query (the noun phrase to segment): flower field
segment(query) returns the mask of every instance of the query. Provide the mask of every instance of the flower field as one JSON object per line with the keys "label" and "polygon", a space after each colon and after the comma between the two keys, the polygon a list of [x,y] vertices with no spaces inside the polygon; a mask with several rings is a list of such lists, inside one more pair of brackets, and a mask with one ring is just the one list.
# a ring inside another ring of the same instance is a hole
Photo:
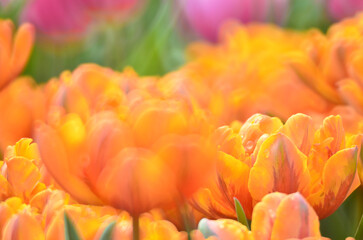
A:
{"label": "flower field", "polygon": [[[283,240],[287,239],[322,240],[330,239],[363,240],[363,13],[358,13],[363,7],[360,1],[310,1],[317,13],[306,21],[300,16],[310,5],[303,6],[295,0],[269,1],[230,0],[226,1],[180,0],[177,4],[166,1],[104,0],[56,0],[10,1],[0,0],[0,61],[0,240],[116,240],[120,239],[147,240]],[[150,32],[141,30],[151,18],[155,22]],[[179,18],[172,20],[177,11]]]}

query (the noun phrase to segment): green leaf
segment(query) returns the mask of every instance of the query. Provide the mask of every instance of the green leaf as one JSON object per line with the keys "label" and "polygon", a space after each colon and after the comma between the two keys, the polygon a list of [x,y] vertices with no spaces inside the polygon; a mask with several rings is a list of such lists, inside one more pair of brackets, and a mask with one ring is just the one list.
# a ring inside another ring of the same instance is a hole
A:
{"label": "green leaf", "polygon": [[113,222],[111,223],[107,226],[102,234],[101,238],[99,239],[102,240],[111,240],[112,238],[112,233],[114,228],[116,224],[116,222]]}
{"label": "green leaf", "polygon": [[355,233],[355,238],[356,240],[363,239],[363,213],[362,216],[357,228],[356,232]]}
{"label": "green leaf", "polygon": [[65,237],[66,240],[80,240],[79,236],[78,235],[74,225],[69,217],[65,211],[64,215]]}
{"label": "green leaf", "polygon": [[237,198],[234,198],[235,206],[237,217],[237,219],[240,223],[244,225],[250,230],[250,227],[248,223],[247,218],[244,211],[242,206]]}

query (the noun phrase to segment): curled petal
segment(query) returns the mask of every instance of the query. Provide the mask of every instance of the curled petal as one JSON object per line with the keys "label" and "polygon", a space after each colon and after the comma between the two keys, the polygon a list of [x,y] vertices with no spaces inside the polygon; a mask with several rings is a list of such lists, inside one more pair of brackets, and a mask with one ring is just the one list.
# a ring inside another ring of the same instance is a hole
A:
{"label": "curled petal", "polygon": [[212,140],[217,146],[218,150],[233,156],[238,159],[243,155],[244,155],[244,149],[242,146],[242,140],[241,136],[235,133],[234,133],[232,129],[226,126],[224,126],[219,128],[213,133]]}
{"label": "curled petal", "polygon": [[298,114],[291,116],[286,122],[280,131],[282,133],[289,137],[294,144],[298,147],[300,151],[306,155],[308,155],[309,152],[313,142],[314,136],[314,131],[312,118],[306,115],[302,114]]}
{"label": "curled petal", "polygon": [[281,128],[283,124],[282,124],[281,120],[275,117],[270,117],[265,115],[259,114],[255,114],[248,119],[243,125],[240,130],[240,134],[242,139],[242,143],[247,153],[251,153],[253,152],[258,141],[261,136],[265,134],[271,134],[277,132]]}
{"label": "curled petal", "polygon": [[314,208],[320,218],[324,218],[328,216],[334,212],[346,198],[349,191],[354,180],[356,174],[357,164],[357,147],[341,150],[332,156],[327,162],[324,168],[322,178],[322,185],[320,190],[307,198],[309,202]]}
{"label": "curled petal", "polygon": [[335,153],[341,149],[343,149],[345,145],[345,133],[342,120],[340,116],[330,116],[324,119],[322,128],[320,128],[315,137],[315,141],[319,143],[322,143],[327,140],[330,141],[329,146],[329,154],[330,156]]}

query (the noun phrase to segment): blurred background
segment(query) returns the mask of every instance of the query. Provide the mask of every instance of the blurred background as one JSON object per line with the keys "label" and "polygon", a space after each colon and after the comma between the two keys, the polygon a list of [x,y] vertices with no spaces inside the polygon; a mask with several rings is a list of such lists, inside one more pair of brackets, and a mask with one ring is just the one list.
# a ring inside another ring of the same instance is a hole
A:
{"label": "blurred background", "polygon": [[218,30],[226,20],[235,20],[242,23],[257,22],[268,22],[292,29],[301,30],[313,27],[325,31],[330,24],[363,9],[363,1],[354,0],[222,0],[51,0],[0,0],[0,18],[10,18],[17,24],[24,22],[31,22],[37,28],[37,41],[25,73],[31,75],[39,82],[44,82],[66,69],[72,70],[81,63],[92,62],[118,70],[122,70],[126,66],[131,66],[141,75],[160,75],[175,69],[182,65],[186,60],[184,49],[189,42],[200,40],[209,41],[213,43],[218,41]]}

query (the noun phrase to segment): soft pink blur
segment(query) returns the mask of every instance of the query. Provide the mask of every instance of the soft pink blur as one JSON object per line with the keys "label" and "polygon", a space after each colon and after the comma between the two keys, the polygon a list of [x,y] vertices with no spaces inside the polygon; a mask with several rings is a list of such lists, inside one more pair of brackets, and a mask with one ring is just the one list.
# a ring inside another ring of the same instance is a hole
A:
{"label": "soft pink blur", "polygon": [[102,18],[117,17],[125,15],[127,10],[129,10],[137,4],[139,0],[29,0],[24,9],[22,15],[22,20],[34,24],[38,31],[43,34],[60,40],[77,38],[83,35],[86,31],[91,22],[101,19],[93,17],[96,15],[101,16]]}
{"label": "soft pink blur", "polygon": [[96,11],[104,12],[106,13],[110,13],[122,10],[126,10],[131,8],[136,5],[136,3],[139,1],[135,0],[82,0],[89,10]]}
{"label": "soft pink blur", "polygon": [[244,23],[256,21],[263,22],[273,22],[282,25],[287,17],[289,2],[289,0],[212,0],[180,0],[184,9],[185,14],[190,24],[195,30],[199,34],[208,39],[214,41],[217,39],[219,29],[224,22],[228,20],[238,20]]}
{"label": "soft pink blur", "polygon": [[32,23],[41,33],[48,35],[52,37],[76,37],[83,33],[86,29],[89,21],[85,13],[84,5],[81,0],[33,0],[28,2],[28,3],[23,11],[22,20],[28,22]]}
{"label": "soft pink blur", "polygon": [[328,10],[331,17],[335,20],[340,20],[347,17],[352,16],[353,16],[358,12],[363,10],[363,1],[361,0],[326,0],[328,4]]}

